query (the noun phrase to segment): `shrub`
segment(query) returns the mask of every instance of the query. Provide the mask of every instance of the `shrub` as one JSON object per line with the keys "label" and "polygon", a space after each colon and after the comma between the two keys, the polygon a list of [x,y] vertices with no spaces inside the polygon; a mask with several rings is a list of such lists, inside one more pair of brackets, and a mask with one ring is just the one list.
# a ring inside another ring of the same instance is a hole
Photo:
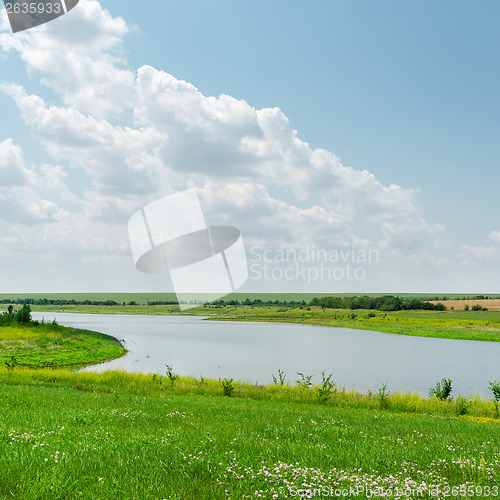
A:
{"label": "shrub", "polygon": [[300,372],[296,373],[301,376],[301,380],[297,380],[296,382],[298,386],[306,389],[310,387],[312,384],[311,380],[313,376],[314,375],[304,375],[304,374]]}
{"label": "shrub", "polygon": [[224,394],[224,396],[231,397],[233,394],[234,390],[233,379],[226,379],[228,378],[221,380],[221,384],[223,388]]}
{"label": "shrub", "polygon": [[13,370],[18,364],[16,358],[13,356],[11,356],[10,360],[5,361],[4,363],[6,367],[9,371]]}
{"label": "shrub", "polygon": [[455,402],[454,413],[458,416],[462,415],[466,415],[470,404],[468,400],[460,396],[458,396]]}
{"label": "shrub", "polygon": [[172,385],[179,379],[179,375],[178,374],[174,374],[173,371],[172,366],[166,364],[166,374],[168,378]]}
{"label": "shrub", "polygon": [[274,376],[274,373],[272,376],[274,385],[278,385],[283,386],[287,385],[286,380],[286,374],[279,369],[278,370],[278,378]]}
{"label": "shrub", "polygon": [[440,400],[443,401],[451,400],[452,384],[452,380],[450,379],[443,378],[441,382],[437,382],[436,387],[430,389],[429,394],[430,397],[435,397]]}
{"label": "shrub", "polygon": [[18,323],[29,324],[31,321],[31,308],[29,304],[23,304],[23,305],[19,311],[15,314],[15,318]]}
{"label": "shrub", "polygon": [[494,397],[493,402],[495,407],[495,411],[496,417],[499,417],[500,392],[500,382],[491,382],[489,383],[489,387],[492,392]]}
{"label": "shrub", "polygon": [[477,305],[472,306],[471,310],[474,311],[487,311],[488,309],[477,304]]}
{"label": "shrub", "polygon": [[324,400],[328,399],[328,398],[335,387],[335,383],[331,379],[333,374],[326,375],[324,370],[321,372],[322,376],[322,384],[318,388],[317,396],[319,400]]}
{"label": "shrub", "polygon": [[385,391],[387,387],[387,383],[384,383],[381,388],[378,389],[378,397],[381,409],[387,409],[389,406],[389,393]]}

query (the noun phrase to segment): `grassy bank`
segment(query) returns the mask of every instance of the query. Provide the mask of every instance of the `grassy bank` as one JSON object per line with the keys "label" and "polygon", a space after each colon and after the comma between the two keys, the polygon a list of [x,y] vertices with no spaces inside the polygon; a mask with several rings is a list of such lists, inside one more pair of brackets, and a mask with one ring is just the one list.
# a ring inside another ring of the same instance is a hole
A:
{"label": "grassy bank", "polygon": [[[500,478],[499,422],[491,417],[454,416],[453,405],[414,396],[414,413],[403,413],[403,396],[391,397],[384,404],[378,396],[333,391],[327,398],[318,399],[318,388],[260,387],[234,383],[233,397],[226,397],[221,382],[180,378],[172,382],[168,377],[110,372],[104,374],[74,373],[62,370],[0,369],[0,497],[22,499],[124,498],[133,499],[301,498],[297,490],[311,488],[356,489],[359,498],[366,498],[366,487],[372,492],[400,488],[421,488],[425,497],[440,490],[439,498],[453,487],[474,487],[472,496],[493,498]],[[480,412],[492,412],[491,403],[477,403]]]}
{"label": "grassy bank", "polygon": [[33,368],[46,367],[54,367],[89,364],[107,361],[124,355],[126,351],[116,338],[96,332],[66,327],[50,323],[39,323],[21,324],[13,321],[8,325],[0,327],[0,365],[4,366],[6,362],[13,366],[21,366]]}
{"label": "grassy bank", "polygon": [[319,309],[290,309],[275,307],[228,306],[222,307],[199,307],[181,313],[178,306],[151,306],[139,305],[109,306],[68,305],[64,306],[32,306],[33,311],[99,314],[174,315],[178,314],[204,316],[216,320],[298,323],[368,330],[397,334],[463,340],[500,341],[500,311],[446,311],[442,312],[430,311],[401,311],[379,312],[359,310],[354,311]]}
{"label": "grassy bank", "polygon": [[[181,312],[177,305],[156,305],[155,301],[175,300],[173,294],[43,294],[37,295],[17,294],[14,298],[18,299],[80,301],[100,301],[100,304],[69,304],[59,305],[53,304],[31,305],[33,311],[114,314],[174,315],[178,314],[207,316],[211,319],[237,321],[286,322],[370,330],[396,334],[464,340],[500,341],[500,311],[476,311],[450,310],[444,311],[410,310],[390,311],[331,309],[294,304],[289,301],[310,301],[314,294],[233,294],[225,299],[230,302],[231,297],[241,302],[244,298],[267,301],[264,305],[212,305],[202,306]],[[272,300],[289,302],[275,305],[269,305]],[[115,301],[115,305],[105,305],[105,301]],[[419,294],[405,294],[416,299]],[[0,309],[7,309],[7,304],[0,304]]]}
{"label": "grassy bank", "polygon": [[[0,499],[139,499],[301,498],[342,496],[346,492],[357,498],[384,496],[398,497],[441,498],[467,493],[468,497],[497,498],[500,475],[500,421],[495,403],[478,398],[443,401],[412,394],[386,393],[384,388],[365,394],[339,389],[324,375],[322,385],[314,386],[305,381],[292,387],[279,380],[268,386],[178,376],[170,370],[163,374],[145,375],[115,371],[100,374],[38,367],[93,362],[100,356],[115,357],[124,352],[118,341],[101,334],[44,323],[19,324],[13,319],[0,329]],[[385,326],[407,319],[441,322],[440,313],[392,313],[380,318],[362,312],[353,318],[351,312],[212,307],[193,311],[219,319],[335,323],[362,321],[380,321],[391,318]]]}
{"label": "grassy bank", "polygon": [[227,306],[223,308],[203,308],[209,311],[210,319],[237,321],[277,322],[307,324],[350,328],[377,331],[395,334],[465,340],[494,341],[500,341],[500,312],[483,311],[479,312],[469,311],[465,312],[445,311],[441,312],[433,311],[402,311],[380,312],[358,310],[354,311],[337,310],[305,309],[255,308]]}

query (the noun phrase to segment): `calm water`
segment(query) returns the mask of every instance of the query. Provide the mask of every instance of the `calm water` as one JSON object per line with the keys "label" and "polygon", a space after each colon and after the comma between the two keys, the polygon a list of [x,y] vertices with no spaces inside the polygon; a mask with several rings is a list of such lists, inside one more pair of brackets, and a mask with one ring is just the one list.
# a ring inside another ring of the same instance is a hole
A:
{"label": "calm water", "polygon": [[388,391],[409,390],[427,395],[430,387],[444,377],[453,379],[453,394],[481,393],[490,399],[489,381],[500,380],[500,343],[450,340],[401,336],[367,331],[306,325],[206,321],[198,317],[101,315],[58,313],[33,313],[34,319],[57,320],[60,324],[93,330],[113,335],[123,341],[129,352],[125,357],[106,363],[86,368],[87,372],[115,369],[147,373],[165,373],[165,364],[172,365],[175,373],[216,378],[230,378],[260,383],[271,383],[279,368],[287,374],[287,379],[294,383],[298,378],[297,373],[314,374],[316,382],[322,370],[332,374],[338,386],[366,391],[375,391],[386,381]]}

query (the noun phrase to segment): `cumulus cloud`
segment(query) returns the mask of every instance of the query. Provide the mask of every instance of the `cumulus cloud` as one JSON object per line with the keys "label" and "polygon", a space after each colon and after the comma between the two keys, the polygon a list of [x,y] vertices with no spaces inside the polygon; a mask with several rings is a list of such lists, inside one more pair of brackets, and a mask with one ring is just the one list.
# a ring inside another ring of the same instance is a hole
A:
{"label": "cumulus cloud", "polygon": [[36,225],[41,223],[53,221],[59,209],[55,203],[39,196],[35,191],[32,186],[37,184],[39,180],[35,171],[25,166],[21,147],[15,144],[11,138],[0,142],[0,218],[12,224]]}
{"label": "cumulus cloud", "polygon": [[483,246],[476,246],[474,247],[466,245],[462,245],[458,255],[461,260],[461,265],[465,267],[482,265],[486,262],[498,262],[500,259],[500,248],[491,246],[487,247]]}
{"label": "cumulus cloud", "polygon": [[36,29],[36,33],[29,31],[12,34],[4,11],[0,35],[0,46],[5,52],[15,51],[26,65],[27,71],[39,77],[41,82],[59,94],[63,98],[64,103],[81,111],[91,113],[97,117],[111,117],[119,115],[129,107],[133,106],[135,95],[133,74],[130,70],[121,68],[123,62],[121,56],[123,37],[128,33],[129,29],[123,19],[114,17],[95,0],[84,0],[79,3],[78,7],[66,15]]}
{"label": "cumulus cloud", "polygon": [[24,165],[21,148],[13,143],[13,139],[8,139],[0,143],[0,173],[1,185],[4,187],[25,185],[28,180],[28,172]]}
{"label": "cumulus cloud", "polygon": [[[418,191],[394,185],[384,186],[372,173],[344,165],[334,153],[310,147],[290,125],[284,113],[278,108],[255,109],[246,102],[227,95],[205,96],[192,84],[151,66],[143,66],[134,72],[127,68],[123,59],[123,39],[130,29],[122,19],[114,17],[95,0],[81,0],[77,9],[50,25],[14,35],[8,32],[4,14],[0,45],[4,53],[17,54],[25,64],[28,72],[55,93],[56,103],[17,82],[2,85],[1,90],[14,100],[23,119],[53,161],[28,169],[24,166],[20,149],[10,140],[0,143],[0,174],[7,179],[12,189],[0,192],[0,209],[23,225],[51,221],[50,238],[33,237],[33,241],[91,252],[120,252],[127,248],[126,221],[131,214],[145,204],[167,194],[190,187],[197,187],[207,216],[214,223],[227,223],[242,228],[247,241],[280,247],[299,247],[313,244],[323,248],[375,246],[386,251],[396,250],[415,259],[415,253],[435,245],[443,231],[441,226],[431,224],[423,218],[418,207]],[[367,235],[360,228],[360,219],[372,228]],[[11,237],[20,242],[19,233]]]}
{"label": "cumulus cloud", "polygon": [[492,230],[489,235],[489,238],[494,242],[498,244],[500,244],[500,231],[498,231]]}

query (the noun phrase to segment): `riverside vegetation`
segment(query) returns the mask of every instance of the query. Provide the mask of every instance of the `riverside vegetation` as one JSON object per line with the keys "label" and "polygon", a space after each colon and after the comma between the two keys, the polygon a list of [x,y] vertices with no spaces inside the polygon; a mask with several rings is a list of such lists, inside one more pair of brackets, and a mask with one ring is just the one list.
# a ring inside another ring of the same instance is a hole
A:
{"label": "riverside vegetation", "polygon": [[[216,303],[181,312],[178,306],[171,303],[175,301],[175,294],[53,294],[47,298],[43,295],[17,295],[9,298],[20,304],[25,303],[39,311],[97,313],[110,314],[176,314],[205,316],[209,319],[233,321],[281,322],[300,323],[368,330],[397,334],[463,340],[500,341],[500,311],[485,311],[474,306],[474,300],[480,300],[486,296],[468,297],[473,310],[460,311],[448,310],[443,311],[441,306],[435,306],[426,301],[450,298],[467,298],[457,294],[442,296],[411,295],[391,296],[380,294],[368,297],[357,297],[347,294],[341,297],[324,296],[317,298],[312,294],[284,294],[233,294]],[[9,297],[3,294],[0,298],[0,308],[5,306]],[[335,310],[328,305],[341,307]],[[352,306],[356,309],[345,309]]]}
{"label": "riverside vegetation", "polygon": [[[428,399],[415,394],[392,393],[385,385],[366,395],[336,387],[333,374],[322,373],[322,383],[313,386],[310,374],[289,375],[279,370],[273,375],[274,385],[258,386],[228,379],[214,380],[178,376],[173,365],[166,364],[165,373],[145,375],[114,371],[101,374],[39,367],[46,348],[36,340],[62,327],[51,324],[22,324],[12,317],[0,329],[27,329],[32,337],[22,344],[31,351],[32,365],[11,364],[2,342],[0,376],[0,498],[33,499],[119,498],[132,499],[307,498],[333,496],[411,498],[434,498],[457,497],[498,498],[500,478],[500,383],[491,380],[492,399],[452,397],[452,381],[445,379],[435,385]],[[358,312],[354,319],[346,311],[283,310],[283,314],[299,321],[308,321],[313,315],[339,315],[330,321],[356,321],[369,312]],[[257,314],[266,322],[272,315],[272,310],[254,310],[233,306],[232,315]],[[428,311],[421,314],[448,314]],[[85,363],[83,350],[78,358]],[[89,349],[87,362],[93,362]],[[401,313],[394,313],[394,324]],[[220,315],[220,308],[211,309]]]}
{"label": "riverside vegetation", "polygon": [[97,363],[113,359],[121,356],[126,352],[123,346],[114,338],[101,333],[61,326],[54,322],[48,323],[31,320],[31,307],[27,303],[15,312],[11,304],[6,312],[0,314],[0,364],[10,367],[21,366],[33,368],[46,367],[56,367]]}
{"label": "riverside vegetation", "polygon": [[122,498],[127,499],[311,498],[314,491],[341,497],[344,490],[359,499],[374,496],[398,498],[439,498],[465,496],[481,498],[497,498],[500,479],[499,420],[494,417],[494,404],[477,398],[469,401],[470,409],[465,415],[456,414],[456,402],[407,394],[389,394],[384,387],[372,395],[338,390],[325,373],[321,386],[279,384],[263,387],[226,380],[219,381],[176,376],[169,365],[166,375],[146,375],[117,372],[94,373],[52,369],[0,368],[0,497],[22,499]]}

